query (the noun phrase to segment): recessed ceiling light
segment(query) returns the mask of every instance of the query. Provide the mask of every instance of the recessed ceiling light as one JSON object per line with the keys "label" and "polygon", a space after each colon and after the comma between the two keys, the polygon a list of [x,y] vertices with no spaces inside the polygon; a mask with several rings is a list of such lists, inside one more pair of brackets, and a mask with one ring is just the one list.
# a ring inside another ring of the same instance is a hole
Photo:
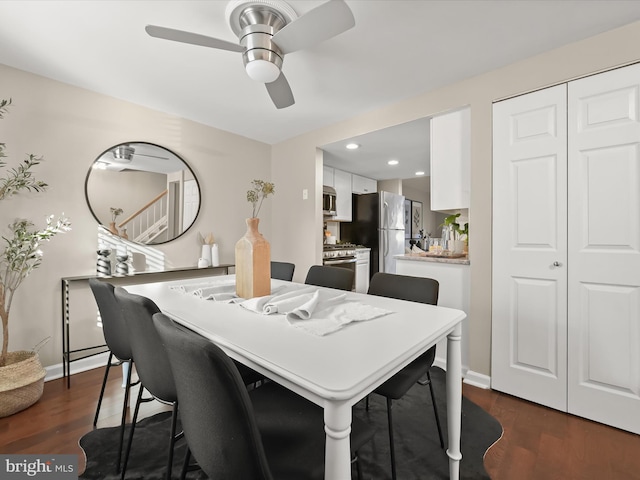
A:
{"label": "recessed ceiling light", "polygon": [[396,165],[400,162],[397,160],[390,160],[386,163],[388,163],[388,165]]}
{"label": "recessed ceiling light", "polygon": [[416,177],[417,176],[421,176],[425,175],[425,172],[423,171],[419,171],[415,172]]}
{"label": "recessed ceiling light", "polygon": [[358,144],[354,143],[350,143],[346,145],[346,148],[350,150],[354,150],[359,148],[361,146]]}

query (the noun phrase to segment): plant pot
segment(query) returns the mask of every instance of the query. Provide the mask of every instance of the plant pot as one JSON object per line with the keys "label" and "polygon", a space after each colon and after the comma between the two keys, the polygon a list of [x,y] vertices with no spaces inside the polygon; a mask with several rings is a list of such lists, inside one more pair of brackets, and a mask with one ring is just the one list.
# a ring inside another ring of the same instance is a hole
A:
{"label": "plant pot", "polygon": [[235,248],[236,293],[239,297],[247,299],[271,294],[270,264],[270,244],[262,235],[258,230],[259,218],[246,218],[247,230],[244,236],[236,243]]}
{"label": "plant pot", "polygon": [[38,401],[42,396],[46,372],[41,363],[38,354],[33,351],[15,351],[7,353],[7,361],[5,366],[0,367],[0,418],[14,414],[29,407]]}

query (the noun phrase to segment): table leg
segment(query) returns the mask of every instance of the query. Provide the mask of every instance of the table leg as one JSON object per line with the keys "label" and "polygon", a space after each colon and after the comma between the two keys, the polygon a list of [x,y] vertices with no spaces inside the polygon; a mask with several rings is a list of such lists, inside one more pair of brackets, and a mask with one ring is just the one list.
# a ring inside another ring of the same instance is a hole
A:
{"label": "table leg", "polygon": [[452,332],[447,336],[447,368],[446,372],[448,441],[447,455],[449,456],[449,465],[450,479],[455,480],[459,479],[459,464],[462,457],[460,449],[461,423],[462,389],[461,364],[461,339],[462,327],[459,323]]}
{"label": "table leg", "polygon": [[351,466],[350,437],[352,417],[352,406],[342,402],[330,402],[325,405],[324,412],[324,418],[326,438],[325,463],[325,480],[342,480],[351,478]]}

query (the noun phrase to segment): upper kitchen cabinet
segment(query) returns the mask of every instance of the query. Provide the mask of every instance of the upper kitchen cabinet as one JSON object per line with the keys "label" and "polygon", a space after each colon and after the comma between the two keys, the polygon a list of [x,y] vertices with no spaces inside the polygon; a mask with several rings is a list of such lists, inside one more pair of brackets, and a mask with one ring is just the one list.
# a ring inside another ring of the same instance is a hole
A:
{"label": "upper kitchen cabinet", "polygon": [[336,215],[330,217],[330,221],[345,221],[350,222],[352,219],[352,174],[329,166],[323,166],[323,185],[333,187],[336,192]]}
{"label": "upper kitchen cabinet", "polygon": [[331,219],[335,221],[343,221],[348,222],[352,221],[352,174],[338,169],[334,169],[334,187],[336,191],[336,215]]}
{"label": "upper kitchen cabinet", "polygon": [[323,166],[323,185],[333,187],[335,188],[334,173],[334,168],[326,166]]}
{"label": "upper kitchen cabinet", "polygon": [[461,109],[433,117],[430,122],[431,144],[431,167],[430,171],[431,193],[431,211],[447,211],[465,209],[469,208],[470,186],[470,108],[466,107]]}
{"label": "upper kitchen cabinet", "polygon": [[352,193],[357,194],[362,194],[375,193],[377,190],[377,181],[372,179],[361,176],[360,175],[352,174],[351,187]]}
{"label": "upper kitchen cabinet", "polygon": [[360,194],[373,193],[377,191],[377,181],[324,165],[323,168],[323,185],[333,187],[336,191],[336,215],[330,218],[331,221],[339,221],[348,222],[352,221],[352,194]]}

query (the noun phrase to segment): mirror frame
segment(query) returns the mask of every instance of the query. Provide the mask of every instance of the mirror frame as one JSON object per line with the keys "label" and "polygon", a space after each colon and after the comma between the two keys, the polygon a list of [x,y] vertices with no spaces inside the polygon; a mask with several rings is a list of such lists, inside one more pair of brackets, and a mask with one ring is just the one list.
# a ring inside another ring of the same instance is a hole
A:
{"label": "mirror frame", "polygon": [[109,225],[106,225],[100,220],[90,202],[88,189],[89,179],[94,169],[94,165],[107,153],[119,147],[139,144],[164,150],[170,153],[182,162],[184,166],[191,174],[196,183],[198,189],[199,197],[198,207],[193,220],[190,225],[179,234],[172,238],[161,242],[145,243],[136,242],[132,239],[127,240],[140,245],[153,246],[169,243],[179,238],[192,228],[199,216],[202,205],[202,189],[199,181],[195,173],[188,163],[179,155],[173,151],[163,146],[149,142],[141,141],[129,141],[114,145],[106,149],[97,156],[91,164],[85,178],[84,189],[86,204],[97,223],[107,229]]}

